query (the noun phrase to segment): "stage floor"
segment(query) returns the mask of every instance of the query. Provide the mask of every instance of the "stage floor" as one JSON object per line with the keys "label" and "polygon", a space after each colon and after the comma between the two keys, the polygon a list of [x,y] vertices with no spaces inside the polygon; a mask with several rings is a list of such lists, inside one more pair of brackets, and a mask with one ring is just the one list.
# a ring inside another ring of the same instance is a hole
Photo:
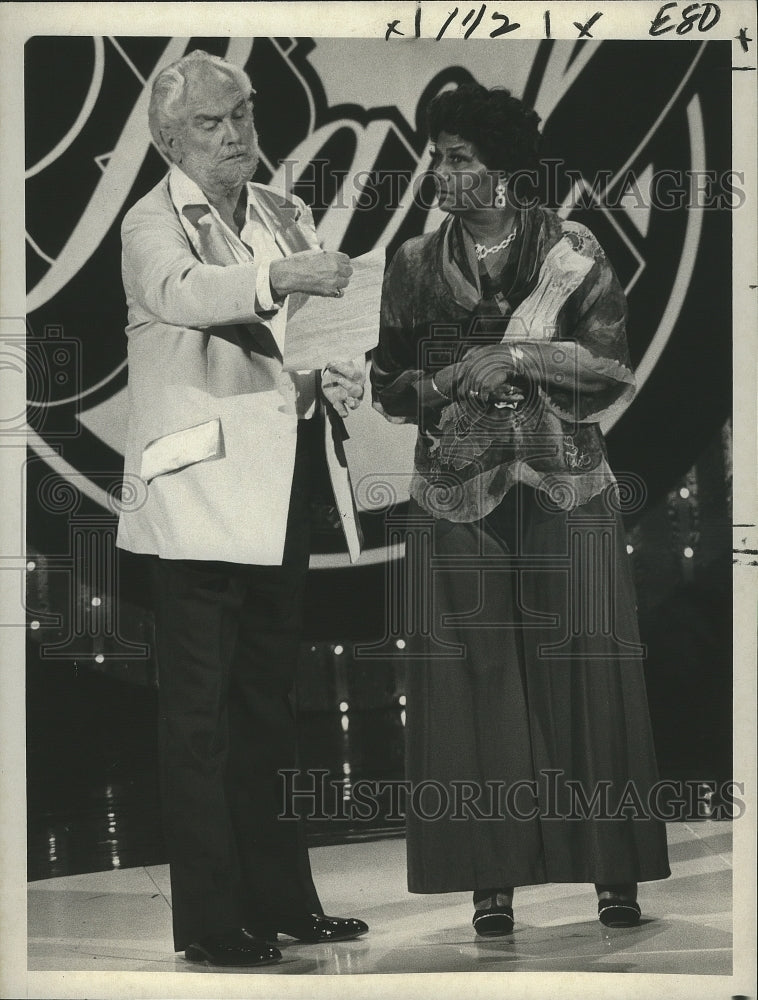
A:
{"label": "stage floor", "polygon": [[[405,844],[401,838],[311,849],[314,876],[327,914],[360,916],[372,927],[365,939],[316,947],[282,939],[282,963],[250,972],[256,975],[345,975],[365,973],[520,972],[664,973],[698,975],[730,975],[732,971],[732,823],[707,821],[668,825],[672,878],[641,886],[642,924],[630,930],[606,930],[597,922],[594,890],[586,885],[547,885],[517,890],[514,905],[517,926],[511,937],[491,940],[477,939],[470,922],[472,909],[469,893],[422,896],[408,894],[405,881]],[[153,866],[46,879],[28,885],[28,971],[235,972],[188,963],[172,950],[168,866]]]}

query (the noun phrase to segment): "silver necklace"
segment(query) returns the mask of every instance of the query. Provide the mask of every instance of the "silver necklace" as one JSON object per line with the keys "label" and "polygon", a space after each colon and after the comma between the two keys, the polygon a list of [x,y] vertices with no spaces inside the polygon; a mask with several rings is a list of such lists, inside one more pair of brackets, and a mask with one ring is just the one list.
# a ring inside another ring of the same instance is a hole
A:
{"label": "silver necklace", "polygon": [[487,247],[482,244],[475,243],[475,250],[478,262],[484,259],[490,254],[497,252],[506,248],[512,243],[516,236],[515,228],[501,243],[493,246]]}

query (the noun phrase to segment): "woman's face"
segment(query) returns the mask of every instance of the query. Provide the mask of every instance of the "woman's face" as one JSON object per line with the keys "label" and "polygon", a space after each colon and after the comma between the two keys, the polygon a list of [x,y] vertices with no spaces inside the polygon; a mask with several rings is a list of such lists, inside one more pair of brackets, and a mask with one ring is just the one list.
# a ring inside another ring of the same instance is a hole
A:
{"label": "woman's face", "polygon": [[480,209],[492,208],[498,179],[497,173],[489,170],[481,160],[476,146],[471,142],[459,136],[442,131],[432,147],[431,167],[437,183],[439,208],[447,212],[465,213]]}

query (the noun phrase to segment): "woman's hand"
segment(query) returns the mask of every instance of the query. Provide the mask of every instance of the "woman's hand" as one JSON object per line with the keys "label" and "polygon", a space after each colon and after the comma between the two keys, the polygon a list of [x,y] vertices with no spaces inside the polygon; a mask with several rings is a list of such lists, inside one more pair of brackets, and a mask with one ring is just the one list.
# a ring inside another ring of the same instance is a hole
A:
{"label": "woman's hand", "polygon": [[471,351],[459,366],[460,371],[456,383],[458,399],[473,399],[485,405],[506,406],[514,408],[525,398],[522,388],[514,381],[519,371],[519,366],[511,351],[506,347],[483,347]]}
{"label": "woman's hand", "polygon": [[516,409],[525,398],[523,391],[519,387],[508,382],[504,382],[487,391],[485,388],[485,393],[481,396],[473,398],[479,398],[487,405],[494,405],[495,408],[503,408]]}
{"label": "woman's hand", "polygon": [[449,401],[453,401],[455,394],[455,386],[458,365],[450,365],[432,374],[432,386],[440,397],[445,397]]}
{"label": "woman's hand", "polygon": [[525,398],[523,389],[513,381],[518,369],[518,363],[507,348],[491,347],[487,346],[471,350],[462,362],[447,366],[433,374],[433,385],[439,395],[451,401],[474,400],[485,405],[514,408]]}

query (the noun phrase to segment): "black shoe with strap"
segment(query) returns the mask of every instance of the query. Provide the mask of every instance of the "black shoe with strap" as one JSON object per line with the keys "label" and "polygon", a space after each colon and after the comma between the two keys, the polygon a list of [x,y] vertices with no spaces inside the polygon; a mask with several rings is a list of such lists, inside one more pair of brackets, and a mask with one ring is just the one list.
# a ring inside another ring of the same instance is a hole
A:
{"label": "black shoe with strap", "polygon": [[512,897],[512,891],[493,890],[485,892],[478,891],[474,893],[474,899],[475,911],[472,922],[477,935],[485,937],[505,936],[513,932],[514,924],[514,917],[510,901]]}
{"label": "black shoe with strap", "polygon": [[218,966],[235,967],[248,967],[274,964],[282,958],[278,949],[245,928],[238,929],[220,934],[210,935],[190,944],[185,950],[185,957],[188,961]]}
{"label": "black shoe with strap", "polygon": [[280,933],[296,939],[303,943],[311,944],[353,940],[367,933],[369,928],[365,922],[356,918],[347,918],[333,917],[321,914],[302,914],[288,917],[275,918],[263,923],[257,923],[252,926],[256,936],[270,942],[276,941]]}

